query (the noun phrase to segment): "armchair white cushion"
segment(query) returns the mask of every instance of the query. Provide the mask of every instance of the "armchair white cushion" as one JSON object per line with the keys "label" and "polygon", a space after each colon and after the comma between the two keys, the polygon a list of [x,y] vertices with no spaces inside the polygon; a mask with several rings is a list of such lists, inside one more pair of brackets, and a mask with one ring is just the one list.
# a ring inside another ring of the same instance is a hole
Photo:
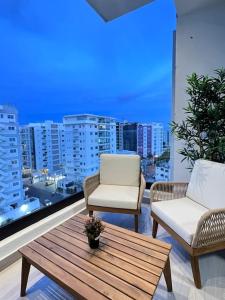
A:
{"label": "armchair white cushion", "polygon": [[128,155],[102,154],[100,161],[100,184],[109,185],[132,186],[139,187],[140,183],[140,156],[136,155]]}
{"label": "armchair white cushion", "polygon": [[187,197],[210,209],[221,208],[225,207],[225,164],[218,163],[210,161],[204,160],[196,160],[191,176],[187,191]]}
{"label": "armchair white cushion", "polygon": [[109,207],[127,209],[132,209],[136,210],[138,205],[138,203],[139,187],[131,186],[110,185],[100,184],[89,197],[88,202],[89,205],[107,207]]}
{"label": "armchair white cushion", "polygon": [[208,211],[208,209],[186,197],[167,201],[152,202],[152,211],[180,236],[189,244],[191,245],[194,235],[197,229],[198,222],[201,217],[204,213]]}

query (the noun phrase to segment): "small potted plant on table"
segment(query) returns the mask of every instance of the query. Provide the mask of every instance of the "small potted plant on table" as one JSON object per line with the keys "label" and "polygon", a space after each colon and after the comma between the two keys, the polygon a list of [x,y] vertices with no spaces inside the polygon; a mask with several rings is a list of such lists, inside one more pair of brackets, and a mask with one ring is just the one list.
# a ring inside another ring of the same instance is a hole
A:
{"label": "small potted plant on table", "polygon": [[102,223],[100,219],[93,216],[92,215],[85,223],[85,229],[84,231],[86,234],[87,235],[90,248],[95,249],[99,247],[99,240],[101,232],[103,232],[105,226]]}

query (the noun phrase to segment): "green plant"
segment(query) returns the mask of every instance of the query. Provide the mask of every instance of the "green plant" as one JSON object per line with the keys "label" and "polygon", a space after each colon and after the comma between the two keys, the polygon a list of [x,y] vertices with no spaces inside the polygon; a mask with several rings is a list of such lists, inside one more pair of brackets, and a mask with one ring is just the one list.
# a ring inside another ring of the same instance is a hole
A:
{"label": "green plant", "polygon": [[85,228],[84,233],[86,233],[87,237],[91,239],[94,239],[99,236],[101,232],[103,232],[105,227],[102,223],[100,219],[93,216],[94,217],[90,217],[85,223]]}
{"label": "green plant", "polygon": [[224,163],[225,161],[225,68],[216,69],[215,72],[216,76],[208,77],[210,76],[199,76],[195,73],[187,77],[188,87],[186,91],[189,96],[188,105],[184,110],[186,115],[186,119],[180,123],[172,122],[171,125],[172,131],[178,140],[184,140],[184,148],[177,151],[184,156],[182,161],[186,159],[190,162],[193,167],[194,160],[201,158]]}
{"label": "green plant", "polygon": [[170,158],[170,149],[166,149],[160,156],[156,158],[156,164],[164,163],[165,162],[169,162]]}

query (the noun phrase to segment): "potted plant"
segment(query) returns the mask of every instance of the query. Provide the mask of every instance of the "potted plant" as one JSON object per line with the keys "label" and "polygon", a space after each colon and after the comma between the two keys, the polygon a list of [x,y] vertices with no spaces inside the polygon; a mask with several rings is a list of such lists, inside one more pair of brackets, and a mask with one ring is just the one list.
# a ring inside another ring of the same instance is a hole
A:
{"label": "potted plant", "polygon": [[102,223],[100,219],[93,216],[92,215],[85,223],[85,229],[84,231],[86,234],[87,235],[90,248],[95,249],[99,247],[99,240],[101,232],[103,232],[105,226]]}
{"label": "potted plant", "polygon": [[187,77],[188,87],[186,91],[189,97],[187,106],[184,110],[187,118],[180,123],[172,122],[172,131],[178,140],[183,140],[184,144],[183,148],[178,151],[184,157],[183,160],[188,160],[192,168],[195,161],[200,158],[223,163],[225,162],[225,69],[222,68],[215,71],[216,76],[199,76],[195,73]]}

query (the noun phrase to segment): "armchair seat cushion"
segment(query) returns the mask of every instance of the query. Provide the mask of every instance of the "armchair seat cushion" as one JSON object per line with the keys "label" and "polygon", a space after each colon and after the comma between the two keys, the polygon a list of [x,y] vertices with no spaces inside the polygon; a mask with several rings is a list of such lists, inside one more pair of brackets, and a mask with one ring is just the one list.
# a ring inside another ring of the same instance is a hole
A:
{"label": "armchair seat cushion", "polygon": [[185,197],[185,198],[176,199],[172,200],[155,202],[152,203],[152,211],[164,222],[172,229],[190,245],[191,245],[194,235],[196,231],[198,222],[203,214],[208,211],[208,209],[194,201],[189,198]]}
{"label": "armchair seat cushion", "polygon": [[139,187],[131,186],[126,186],[108,185],[100,184],[88,198],[88,205],[116,208],[127,209],[132,209],[136,210],[137,208],[139,191]]}

